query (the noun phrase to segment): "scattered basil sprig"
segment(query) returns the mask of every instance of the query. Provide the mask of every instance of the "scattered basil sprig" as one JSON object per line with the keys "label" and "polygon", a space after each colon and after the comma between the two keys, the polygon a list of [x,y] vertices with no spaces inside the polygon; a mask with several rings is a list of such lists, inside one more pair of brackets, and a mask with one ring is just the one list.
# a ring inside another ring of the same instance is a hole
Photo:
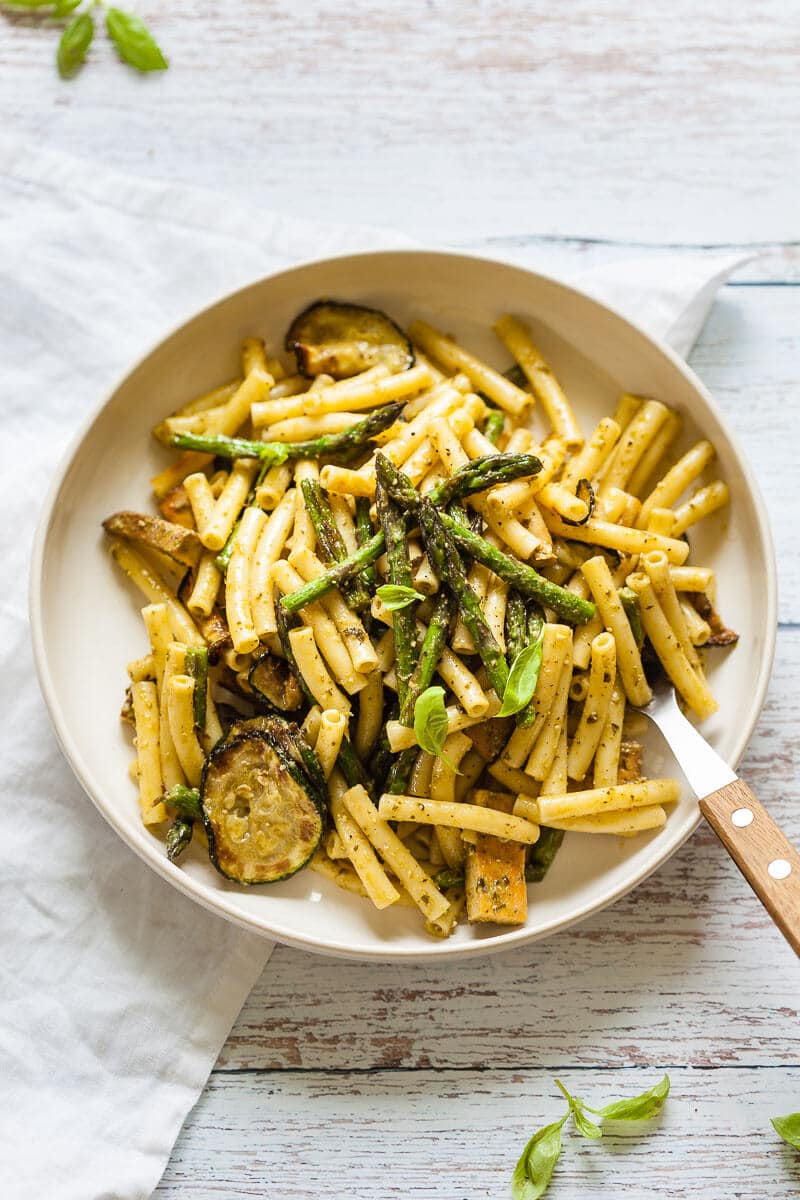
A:
{"label": "scattered basil sprig", "polygon": [[[62,78],[66,79],[72,77],[85,60],[95,34],[94,8],[102,7],[101,0],[0,0],[0,5],[13,9],[34,11],[49,19],[60,20],[71,17],[60,38],[56,56],[57,67]],[[145,24],[136,16],[115,7],[107,9],[105,21],[106,30],[121,60],[142,72],[160,71],[168,68],[168,61]]]}
{"label": "scattered basil sprig", "polygon": [[777,1117],[771,1118],[771,1123],[778,1134],[786,1143],[795,1149],[800,1150],[800,1112],[795,1112],[782,1117]]}
{"label": "scattered basil sprig", "polygon": [[[598,1140],[603,1136],[602,1128],[586,1116],[587,1111],[605,1120],[628,1121],[649,1120],[659,1114],[669,1093],[670,1080],[666,1075],[655,1087],[631,1099],[613,1102],[598,1109],[593,1108],[577,1097],[572,1096],[559,1080],[555,1081],[568,1103],[568,1111],[560,1121],[549,1124],[535,1133],[526,1146],[516,1165],[512,1178],[512,1200],[537,1200],[546,1192],[562,1150],[561,1130],[571,1115],[577,1132],[587,1139]],[[789,1122],[796,1121],[795,1133],[800,1138],[800,1114],[794,1114],[790,1117],[773,1119],[773,1123],[781,1136],[786,1136],[775,1123],[782,1120]]]}
{"label": "scattered basil sprig", "polygon": [[167,69],[168,63],[152,35],[144,24],[139,18],[116,7],[108,8],[106,16],[106,29],[122,60],[142,72],[157,71]]}
{"label": "scattered basil sprig", "polygon": [[444,702],[444,689],[439,686],[430,686],[421,693],[415,704],[413,726],[417,741],[422,750],[436,756],[441,754],[448,732],[448,720]]}
{"label": "scattered basil sprig", "polygon": [[376,588],[376,594],[383,604],[387,611],[392,612],[402,610],[416,601],[421,601],[426,598],[413,588],[405,585],[386,584]]}
{"label": "scattered basil sprig", "polygon": [[562,1150],[561,1131],[569,1115],[569,1111],[560,1121],[547,1125],[534,1134],[526,1146],[517,1164],[512,1177],[512,1200],[536,1200],[543,1195],[549,1185],[554,1169]]}
{"label": "scattered basil sprig", "polygon": [[72,75],[83,62],[85,58],[94,35],[94,23],[90,13],[80,13],[67,25],[61,37],[57,51],[57,64],[59,72],[62,78],[67,78]]}
{"label": "scattered basil sprig", "polygon": [[502,699],[502,705],[497,715],[503,717],[514,715],[522,710],[530,701],[534,693],[542,665],[544,625],[535,641],[524,647],[516,657],[511,667]]}

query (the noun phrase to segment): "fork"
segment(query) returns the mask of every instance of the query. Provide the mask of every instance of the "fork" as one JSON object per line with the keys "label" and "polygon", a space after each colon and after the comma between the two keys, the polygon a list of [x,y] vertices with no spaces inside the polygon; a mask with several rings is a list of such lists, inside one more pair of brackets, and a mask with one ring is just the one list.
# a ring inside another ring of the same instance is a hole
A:
{"label": "fork", "polygon": [[746,784],[711,747],[680,710],[673,687],[665,678],[654,686],[653,699],[639,710],[648,716],[660,730],[674,754],[688,782],[698,799],[701,812],[796,954],[800,955],[800,856]]}

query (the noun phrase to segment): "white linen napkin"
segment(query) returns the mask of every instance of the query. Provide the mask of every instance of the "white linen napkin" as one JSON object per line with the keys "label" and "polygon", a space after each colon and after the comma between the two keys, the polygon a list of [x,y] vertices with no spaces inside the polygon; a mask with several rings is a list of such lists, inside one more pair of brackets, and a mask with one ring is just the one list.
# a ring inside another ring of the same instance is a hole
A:
{"label": "white linen napkin", "polygon": [[[0,373],[4,584],[0,609],[0,638],[4,707],[2,750],[4,790],[0,898],[0,1180],[10,1200],[144,1200],[157,1185],[183,1121],[200,1093],[236,1016],[271,953],[271,943],[212,916],[157,877],[119,841],[81,791],[58,750],[36,683],[27,627],[26,584],[30,543],[43,492],[76,425],[124,368],[176,323],[220,294],[294,261],[351,250],[411,244],[398,234],[306,222],[243,206],[231,198],[125,175],[0,137]],[[686,353],[697,335],[718,286],[741,259],[700,254],[640,261],[589,272],[583,284]]]}

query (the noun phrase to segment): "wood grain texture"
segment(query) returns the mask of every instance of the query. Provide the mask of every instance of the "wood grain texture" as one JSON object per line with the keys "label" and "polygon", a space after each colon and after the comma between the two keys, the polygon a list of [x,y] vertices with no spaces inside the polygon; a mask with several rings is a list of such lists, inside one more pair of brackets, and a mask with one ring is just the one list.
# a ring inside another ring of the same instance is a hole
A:
{"label": "wood grain texture", "polygon": [[[777,541],[781,626],[770,697],[741,771],[793,840],[800,840],[796,731],[800,708],[800,524],[795,517],[800,301],[796,182],[800,164],[797,11],[783,0],[765,0],[755,15],[747,0],[674,1],[578,0],[569,5],[489,0],[408,0],[403,6],[311,0],[293,8],[259,0],[223,5],[193,0],[136,0],[173,62],[169,72],[142,78],[120,66],[99,36],[86,69],[70,85],[59,82],[53,64],[57,34],[30,15],[0,13],[0,110],[6,127],[99,164],[196,185],[310,218],[378,224],[553,271],[577,271],[619,258],[672,255],[685,247],[730,245],[757,253],[719,297],[691,361],[725,410],[761,482]],[[710,831],[704,828],[655,875],[616,906],[555,938],[490,959],[421,966],[349,964],[278,947],[234,1028],[203,1098],[191,1114],[157,1194],[161,1199],[240,1200],[241,1196],[470,1199],[507,1196],[510,1169],[531,1131],[562,1112],[551,1081],[556,1072],[588,1099],[633,1094],[670,1070],[674,1088],[658,1132],[594,1146],[571,1139],[550,1194],[584,1200],[610,1196],[792,1198],[800,1193],[800,1160],[771,1133],[768,1116],[800,1109],[800,1058],[797,1031],[800,967]]]}
{"label": "wood grain texture", "polygon": [[[156,1195],[161,1200],[190,1196],[192,1200],[216,1200],[229,1196],[274,1196],[284,1200],[306,1200],[320,1196],[362,1200],[394,1197],[411,1200],[504,1200],[510,1193],[510,1173],[529,1136],[539,1127],[562,1116],[566,1105],[554,1087],[552,1070],[517,1068],[507,1070],[383,1072],[369,1074],[284,1073],[250,1077],[245,1091],[240,1076],[216,1075],[196,1109]],[[790,1111],[800,1091],[800,1068],[795,1064],[766,1072],[723,1067],[709,1072],[670,1067],[671,1091],[659,1120],[624,1131],[618,1126],[599,1143],[588,1143],[569,1129],[547,1200],[593,1200],[703,1197],[709,1200],[792,1200],[800,1190],[800,1159],[773,1132],[768,1117]],[[570,1090],[596,1105],[653,1087],[664,1071],[604,1069],[600,1065],[587,1070],[564,1069],[559,1076]]]}
{"label": "wood grain texture", "polygon": [[795,952],[800,956],[800,854],[788,840],[744,781],[739,779],[699,800],[702,813]]}
{"label": "wood grain texture", "polygon": [[763,0],[755,20],[749,0],[675,1],[667,7],[655,0],[580,0],[558,7],[542,0],[408,0],[402,5],[379,5],[373,0],[305,0],[299,8],[266,0],[240,0],[236,5],[184,0],[141,0],[136,10],[152,24],[173,65],[165,74],[141,78],[117,65],[105,37],[97,37],[85,72],[65,86],[52,68],[56,36],[33,17],[4,15],[0,48],[3,123],[82,155],[140,171],[245,194],[265,205],[301,215],[401,227],[420,237],[451,241],[479,234],[549,234],[651,243],[779,242],[797,240],[795,183],[800,162],[796,125],[800,96],[796,7],[781,0]]}

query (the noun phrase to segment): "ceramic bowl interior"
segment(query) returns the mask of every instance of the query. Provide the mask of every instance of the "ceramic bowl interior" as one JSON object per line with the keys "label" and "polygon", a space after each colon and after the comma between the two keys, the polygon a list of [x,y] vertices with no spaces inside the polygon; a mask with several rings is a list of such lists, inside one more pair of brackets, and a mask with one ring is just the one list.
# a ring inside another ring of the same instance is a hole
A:
{"label": "ceramic bowl interior", "polygon": [[[127,844],[161,875],[210,909],[252,929],[302,948],[347,956],[390,959],[456,956],[502,949],[553,933],[612,902],[640,882],[682,844],[698,822],[698,807],[687,790],[662,831],[630,840],[570,834],[543,884],[531,885],[528,924],[518,929],[461,926],[447,942],[429,939],[416,912],[406,909],[380,911],[308,870],[281,884],[247,890],[220,878],[200,849],[193,848],[180,868],[167,863],[161,842],[141,826],[135,789],[127,776],[132,746],[118,716],[126,681],[125,662],[147,651],[139,595],[110,563],[99,524],[109,512],[149,506],[149,478],[168,461],[168,454],[148,434],[155,421],[193,396],[238,372],[238,345],[245,335],[259,335],[276,350],[291,318],[312,299],[328,295],[384,308],[402,324],[419,315],[444,328],[501,369],[509,359],[490,331],[500,313],[511,311],[531,324],[587,431],[614,407],[622,389],[658,397],[684,415],[686,443],[702,434],[717,447],[719,471],[733,491],[730,510],[705,522],[692,536],[693,561],[714,567],[725,620],[742,634],[736,650],[714,653],[709,677],[721,709],[705,728],[709,740],[733,764],[741,756],[764,701],[775,637],[775,578],[771,540],[758,487],[719,410],[693,373],[665,347],[657,344],[623,318],[575,289],[519,268],[479,258],[435,252],[401,251],[349,256],[301,266],[263,280],[218,302],[172,333],[129,373],[80,433],[50,491],[35,545],[32,581],[32,627],[42,687],[64,752],[89,796]],[[673,773],[677,768],[657,735],[648,737],[648,774]]]}

